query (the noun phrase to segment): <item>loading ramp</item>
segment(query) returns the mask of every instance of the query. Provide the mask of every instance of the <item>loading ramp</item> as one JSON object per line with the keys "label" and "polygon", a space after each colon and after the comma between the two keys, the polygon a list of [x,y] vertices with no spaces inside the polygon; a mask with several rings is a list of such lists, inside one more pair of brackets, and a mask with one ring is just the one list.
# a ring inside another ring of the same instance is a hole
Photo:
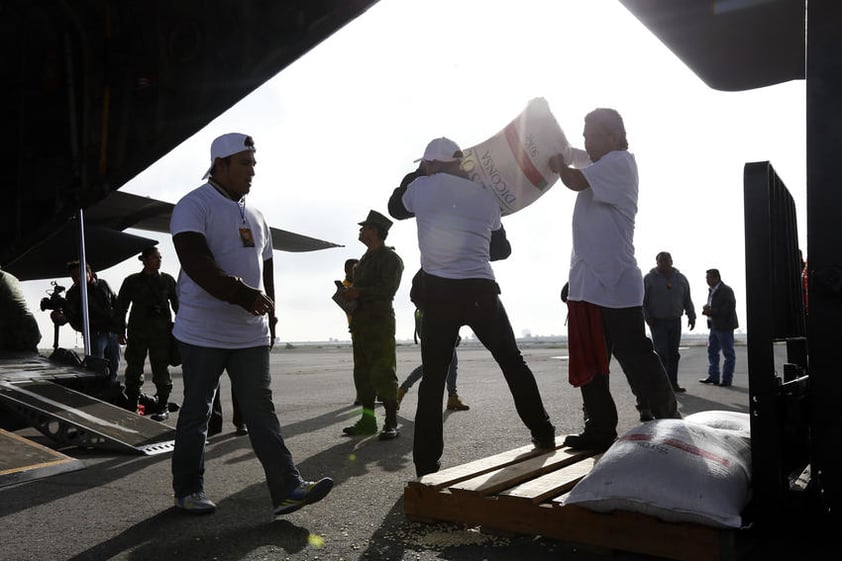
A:
{"label": "loading ramp", "polygon": [[0,406],[9,410],[46,436],[63,446],[75,446],[146,455],[154,455],[171,452],[174,446],[175,429],[165,423],[157,422],[49,380],[0,381]]}

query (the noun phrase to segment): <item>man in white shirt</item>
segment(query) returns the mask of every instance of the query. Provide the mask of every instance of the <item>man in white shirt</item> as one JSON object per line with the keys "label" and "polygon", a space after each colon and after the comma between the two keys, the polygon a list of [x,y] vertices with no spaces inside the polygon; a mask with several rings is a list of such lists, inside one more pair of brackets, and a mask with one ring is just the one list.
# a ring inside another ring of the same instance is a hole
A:
{"label": "man in white shirt", "polygon": [[416,218],[422,270],[413,280],[414,302],[423,309],[422,376],[415,422],[413,457],[418,477],[438,471],[443,450],[442,402],[448,368],[454,352],[461,326],[468,325],[499,364],[513,397],[518,414],[531,433],[533,443],[540,448],[555,448],[555,430],[544,407],[535,379],[520,353],[509,321],[502,303],[490,261],[508,257],[511,249],[501,222],[501,212],[494,196],[481,185],[470,181],[460,167],[462,152],[454,142],[446,138],[438,138],[429,143],[422,158],[424,174],[395,190],[389,202],[389,212],[397,219]]}
{"label": "man in white shirt", "polygon": [[178,417],[172,468],[176,508],[195,514],[212,513],[217,507],[204,493],[204,450],[212,404],[223,370],[227,371],[249,432],[251,444],[265,472],[275,516],[289,513],[325,497],[334,483],[329,477],[313,482],[303,480],[282,437],[270,387],[269,354],[275,338],[274,291],[271,231],[261,212],[246,204],[256,164],[254,143],[250,137],[236,132],[216,137],[211,146],[211,165],[203,179],[210,177],[206,183],[184,196],[174,207],[170,227],[181,268],[177,284],[179,305],[173,330],[174,337],[179,341],[184,387],[184,399]]}
{"label": "man in white shirt", "polygon": [[671,384],[650,340],[646,337],[642,307],[644,292],[641,272],[635,260],[633,240],[638,193],[638,173],[634,156],[629,153],[623,120],[615,110],[599,108],[586,115],[584,129],[585,151],[573,149],[572,162],[565,162],[561,154],[551,158],[550,165],[569,189],[578,192],[573,215],[573,248],[569,278],[568,306],[569,374],[571,383],[581,388],[586,418],[584,432],[566,437],[565,445],[578,449],[605,450],[616,439],[617,411],[608,385],[608,361],[613,354],[623,370],[639,403],[648,404],[655,418],[680,417]]}

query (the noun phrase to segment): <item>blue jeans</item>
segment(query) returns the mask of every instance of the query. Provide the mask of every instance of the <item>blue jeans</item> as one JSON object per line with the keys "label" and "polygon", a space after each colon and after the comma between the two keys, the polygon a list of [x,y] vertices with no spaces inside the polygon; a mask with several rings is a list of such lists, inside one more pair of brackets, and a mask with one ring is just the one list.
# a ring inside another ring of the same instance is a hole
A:
{"label": "blue jeans", "polygon": [[677,374],[680,357],[679,348],[681,336],[681,317],[672,319],[655,319],[651,320],[650,329],[655,350],[662,362],[671,383],[674,387],[678,386]]}
{"label": "blue jeans", "polygon": [[[457,394],[456,383],[458,364],[457,352],[454,350],[451,361],[449,365],[446,381],[447,390],[449,395],[453,395]],[[399,386],[405,390],[409,390],[423,375],[423,364],[415,368]]]}
{"label": "blue jeans", "polygon": [[120,349],[118,337],[116,333],[105,331],[91,331],[91,352],[92,356],[105,358],[109,360],[109,381],[113,383],[117,383],[117,378],[120,360]]}
{"label": "blue jeans", "polygon": [[281,434],[279,421],[275,412],[270,385],[269,360],[269,346],[263,346],[244,349],[223,349],[199,347],[180,342],[184,388],[184,399],[178,418],[172,463],[173,487],[176,497],[182,497],[204,489],[204,453],[208,424],[214,398],[222,371],[227,370],[245,422],[249,429],[249,437],[255,453],[263,467],[274,507],[279,504],[303,481]]}
{"label": "blue jeans", "polygon": [[722,383],[731,383],[735,367],[734,334],[733,330],[719,330],[711,328],[710,330],[707,349],[709,362],[708,373],[708,378],[716,382],[720,382],[720,359],[719,355],[720,351],[724,357],[721,380]]}

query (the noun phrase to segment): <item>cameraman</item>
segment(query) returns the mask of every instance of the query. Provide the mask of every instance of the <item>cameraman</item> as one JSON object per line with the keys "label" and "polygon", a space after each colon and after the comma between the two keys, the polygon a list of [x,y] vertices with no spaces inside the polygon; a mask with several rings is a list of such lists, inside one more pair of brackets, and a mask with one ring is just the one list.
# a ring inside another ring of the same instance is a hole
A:
{"label": "cameraman", "polygon": [[[147,247],[138,258],[143,264],[143,271],[126,276],[118,293],[116,316],[120,328],[119,343],[126,344],[125,359],[127,364],[124,376],[128,402],[125,409],[135,412],[144,380],[143,371],[147,351],[157,394],[157,401],[153,411],[146,411],[155,420],[162,421],[168,418],[168,400],[173,386],[168,368],[170,361],[172,319],[170,308],[178,312],[178,302],[175,279],[168,274],[160,272],[162,257],[157,247]],[[126,315],[131,305],[131,311],[126,325]]]}
{"label": "cameraman", "polygon": [[[116,297],[106,281],[97,278],[88,264],[86,275],[88,299],[91,356],[109,359],[109,382],[116,384],[120,358],[120,351],[118,339],[118,325],[116,319]],[[53,321],[60,325],[65,318],[72,328],[80,332],[84,332],[81,302],[80,279],[80,261],[74,260],[67,263],[67,270],[74,284],[66,292],[66,306],[63,314],[54,314]]]}
{"label": "cameraman", "polygon": [[25,301],[19,280],[14,276],[0,269],[0,351],[18,351],[37,352],[37,346],[41,339],[41,334],[35,318],[28,308]]}

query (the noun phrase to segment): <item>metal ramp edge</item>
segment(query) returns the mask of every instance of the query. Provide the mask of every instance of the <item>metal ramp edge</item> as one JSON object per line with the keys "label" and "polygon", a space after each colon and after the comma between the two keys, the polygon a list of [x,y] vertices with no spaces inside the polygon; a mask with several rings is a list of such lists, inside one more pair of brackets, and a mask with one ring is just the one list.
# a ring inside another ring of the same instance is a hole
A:
{"label": "metal ramp edge", "polygon": [[156,455],[173,451],[174,445],[174,428],[164,423],[157,422],[53,382],[40,380],[27,380],[14,382],[0,382],[0,405],[10,410],[43,434],[63,446],[76,446],[145,455]]}
{"label": "metal ramp edge", "polygon": [[85,465],[79,460],[70,457],[13,433],[0,429],[0,487],[6,486],[63,473],[84,469]]}

